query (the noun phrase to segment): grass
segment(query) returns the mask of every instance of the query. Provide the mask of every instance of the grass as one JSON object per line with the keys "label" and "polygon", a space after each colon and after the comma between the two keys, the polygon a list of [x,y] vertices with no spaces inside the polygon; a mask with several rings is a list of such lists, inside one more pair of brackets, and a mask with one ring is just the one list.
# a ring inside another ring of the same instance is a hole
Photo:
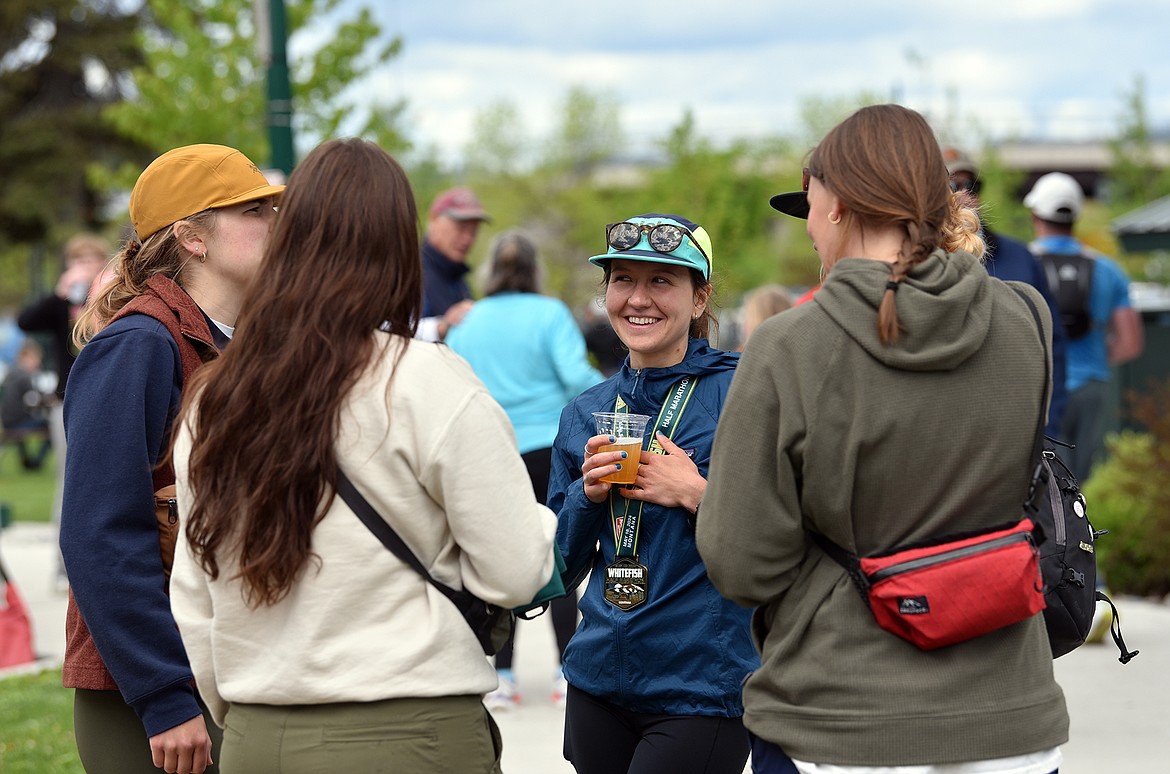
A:
{"label": "grass", "polygon": [[8,774],[81,774],[83,770],[77,753],[73,731],[72,691],[61,687],[61,673],[60,668],[30,675],[22,675],[0,680],[0,692],[3,696],[0,706],[0,770]]}
{"label": "grass", "polygon": [[12,446],[0,447],[0,502],[8,506],[10,518],[15,521],[49,522],[55,485],[55,458],[52,452],[38,471],[26,471],[22,469],[18,450]]}
{"label": "grass", "polygon": [[[61,687],[60,668],[35,674],[15,676],[0,680],[0,770],[7,774],[81,774],[83,770],[77,754],[73,731],[72,691]],[[11,446],[0,449],[0,503],[6,505],[13,520],[48,522],[55,488],[55,462],[52,454],[38,471],[23,471],[17,450]]]}

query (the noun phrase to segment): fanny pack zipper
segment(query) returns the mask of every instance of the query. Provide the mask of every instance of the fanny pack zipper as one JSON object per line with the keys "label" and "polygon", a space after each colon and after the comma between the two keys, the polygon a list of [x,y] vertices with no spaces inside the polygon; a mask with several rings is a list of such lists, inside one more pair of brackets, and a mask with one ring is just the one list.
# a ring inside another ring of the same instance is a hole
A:
{"label": "fanny pack zipper", "polygon": [[1008,546],[1018,542],[1032,542],[1031,533],[1021,532],[1002,536],[996,539],[959,548],[933,555],[905,561],[882,569],[866,575],[871,585],[894,575],[926,568],[940,563]]}

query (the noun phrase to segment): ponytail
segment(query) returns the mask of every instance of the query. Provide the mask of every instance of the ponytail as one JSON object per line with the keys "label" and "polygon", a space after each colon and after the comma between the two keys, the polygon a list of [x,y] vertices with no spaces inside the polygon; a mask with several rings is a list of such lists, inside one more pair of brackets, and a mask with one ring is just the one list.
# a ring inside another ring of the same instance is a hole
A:
{"label": "ponytail", "polygon": [[964,251],[982,259],[986,249],[986,245],[981,232],[982,227],[977,210],[961,192],[952,193],[949,215],[942,228],[942,247],[948,252]]}

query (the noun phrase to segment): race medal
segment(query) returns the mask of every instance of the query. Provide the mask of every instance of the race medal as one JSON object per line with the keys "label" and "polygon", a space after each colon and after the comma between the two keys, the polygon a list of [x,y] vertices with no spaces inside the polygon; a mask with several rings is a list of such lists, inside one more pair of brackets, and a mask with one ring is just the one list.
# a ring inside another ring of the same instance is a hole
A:
{"label": "race medal", "polygon": [[646,601],[648,592],[648,571],[646,567],[638,563],[633,557],[620,556],[605,569],[604,598],[606,602],[623,611],[631,610]]}

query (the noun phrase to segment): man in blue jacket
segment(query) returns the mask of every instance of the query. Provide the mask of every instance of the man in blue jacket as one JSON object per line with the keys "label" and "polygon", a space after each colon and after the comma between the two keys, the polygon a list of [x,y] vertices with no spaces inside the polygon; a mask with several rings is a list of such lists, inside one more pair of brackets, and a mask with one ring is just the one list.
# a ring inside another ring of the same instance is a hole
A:
{"label": "man in blue jacket", "polygon": [[[1006,281],[1020,281],[1032,285],[1041,293],[1049,307],[1054,323],[1059,323],[1061,316],[1042,265],[1024,243],[991,230],[981,211],[980,215],[983,233],[987,248],[984,257],[984,265],[990,275]],[[1061,437],[1061,424],[1068,398],[1066,383],[1066,363],[1067,337],[1062,325],[1054,324],[1051,351],[1053,363],[1052,381],[1053,387],[1047,425],[1045,429],[1046,434],[1054,438]],[[956,148],[948,147],[943,150],[953,191],[965,191],[974,205],[979,205],[981,184],[978,168],[968,156]]]}
{"label": "man in blue jacket", "polygon": [[424,302],[416,337],[428,341],[443,341],[451,328],[459,324],[473,303],[465,275],[471,270],[466,260],[474,244],[481,224],[491,220],[479,200],[469,188],[457,187],[440,193],[429,207],[426,231],[421,249],[423,276]]}

